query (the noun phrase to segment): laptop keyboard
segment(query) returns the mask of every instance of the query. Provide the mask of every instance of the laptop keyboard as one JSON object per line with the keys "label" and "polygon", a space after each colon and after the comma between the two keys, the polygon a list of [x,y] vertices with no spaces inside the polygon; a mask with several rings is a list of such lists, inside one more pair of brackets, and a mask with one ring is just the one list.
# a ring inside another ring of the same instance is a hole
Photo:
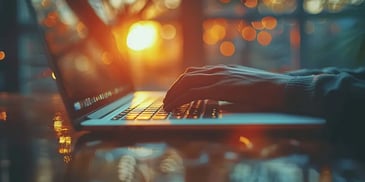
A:
{"label": "laptop keyboard", "polygon": [[147,100],[139,104],[130,106],[130,107],[116,115],[111,120],[154,120],[177,119],[188,119],[211,118],[219,118],[219,113],[218,102],[211,100],[201,100],[193,101],[187,104],[185,104],[175,109],[171,112],[166,112],[163,107],[162,99],[154,100]]}

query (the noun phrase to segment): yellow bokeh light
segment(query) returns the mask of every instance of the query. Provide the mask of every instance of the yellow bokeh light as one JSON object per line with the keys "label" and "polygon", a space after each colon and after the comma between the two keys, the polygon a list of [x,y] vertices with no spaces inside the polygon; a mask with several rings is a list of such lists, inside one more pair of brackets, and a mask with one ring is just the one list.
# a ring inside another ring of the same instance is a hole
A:
{"label": "yellow bokeh light", "polygon": [[226,30],[224,26],[219,24],[215,24],[210,30],[211,35],[212,34],[215,34],[219,39],[223,39],[224,38],[226,34]]}
{"label": "yellow bokeh light", "polygon": [[211,45],[212,45],[216,44],[219,40],[219,38],[215,36],[210,34],[209,31],[205,31],[203,35],[203,40],[206,44]]}
{"label": "yellow bokeh light", "polygon": [[228,56],[232,56],[235,52],[235,46],[232,42],[228,41],[223,41],[225,42],[222,42],[220,46],[220,50],[221,54],[228,57]]}
{"label": "yellow bokeh light", "polygon": [[331,0],[326,3],[327,7],[326,6],[327,10],[328,10],[332,12],[338,12],[342,10],[346,4],[346,1],[344,0]]}
{"label": "yellow bokeh light", "polygon": [[157,42],[158,37],[159,33],[159,25],[157,22],[149,21],[141,21],[134,24],[130,27],[129,32],[127,38],[127,47],[135,51],[140,51],[153,47]]}
{"label": "yellow bokeh light", "polygon": [[169,9],[175,9],[179,7],[181,3],[181,0],[165,0],[164,3],[165,7]]}
{"label": "yellow bokeh light", "polygon": [[171,40],[175,38],[177,33],[176,27],[175,26],[170,24],[167,24],[162,26],[161,35],[162,38],[167,40]]}
{"label": "yellow bokeh light", "polygon": [[252,22],[251,23],[252,27],[256,28],[254,29],[260,30],[264,29],[264,26],[261,21],[254,21]]}
{"label": "yellow bokeh light", "polygon": [[307,0],[303,2],[303,7],[306,12],[313,14],[318,14],[322,12],[324,8],[324,2],[325,4],[324,0]]}
{"label": "yellow bokeh light", "polygon": [[268,16],[266,17],[265,17],[261,20],[262,24],[264,27],[265,28],[271,30],[275,28],[276,28],[277,24],[277,19],[273,17],[269,16]]}
{"label": "yellow bokeh light", "polygon": [[264,3],[266,7],[270,8],[274,13],[282,13],[287,12],[285,13],[292,12],[296,9],[297,5],[297,1],[295,0],[263,0],[263,4]]}
{"label": "yellow bokeh light", "polygon": [[4,51],[0,51],[0,61],[4,60],[5,59],[6,55]]}
{"label": "yellow bokeh light", "polygon": [[226,22],[225,21],[217,20],[215,21],[208,21],[204,22],[203,26],[205,31],[204,30],[203,38],[204,42],[209,45],[213,45],[217,43],[219,41],[223,39],[226,35],[226,30],[225,26]]}

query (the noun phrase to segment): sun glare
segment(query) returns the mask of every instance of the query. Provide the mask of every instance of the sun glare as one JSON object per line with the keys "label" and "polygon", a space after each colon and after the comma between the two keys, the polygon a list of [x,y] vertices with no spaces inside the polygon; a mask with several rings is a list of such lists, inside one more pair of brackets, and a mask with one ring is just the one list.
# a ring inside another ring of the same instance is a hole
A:
{"label": "sun glare", "polygon": [[139,51],[147,49],[152,47],[156,44],[158,36],[158,25],[156,22],[150,21],[141,21],[134,24],[130,27],[129,32],[127,38],[127,47],[135,51]]}

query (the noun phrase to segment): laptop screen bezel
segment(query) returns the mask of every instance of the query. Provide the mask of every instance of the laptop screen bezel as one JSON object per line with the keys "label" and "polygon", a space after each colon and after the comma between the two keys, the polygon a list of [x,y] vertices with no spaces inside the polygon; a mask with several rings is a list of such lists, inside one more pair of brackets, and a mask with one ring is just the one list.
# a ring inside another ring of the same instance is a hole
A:
{"label": "laptop screen bezel", "polygon": [[[74,109],[74,100],[70,98],[66,91],[66,88],[63,81],[63,77],[59,68],[55,61],[60,58],[52,54],[50,50],[50,46],[46,40],[45,35],[45,31],[43,27],[38,22],[37,13],[31,1],[31,0],[26,1],[32,17],[35,23],[40,34],[40,40],[45,50],[45,54],[48,64],[54,73],[56,78],[56,82],[58,89],[60,95],[65,106],[68,116],[72,123],[75,128],[79,128],[81,123],[87,115],[126,95],[135,91],[130,69],[122,69],[122,65],[118,64],[125,73],[124,74],[129,77],[123,79],[129,81],[124,85],[126,89],[124,91],[110,97],[91,106],[78,111]],[[86,0],[67,0],[65,1],[73,12],[87,27],[94,26],[98,27],[97,32],[93,32],[91,31],[89,36],[102,33],[111,39],[109,41],[108,47],[104,46],[103,48],[108,49],[114,49],[113,52],[117,51],[121,54],[118,54],[117,59],[127,60],[123,66],[130,68],[129,59],[127,54],[124,54],[120,51],[118,51],[118,47],[114,36],[109,26],[105,25],[103,21],[99,18],[90,5]]]}

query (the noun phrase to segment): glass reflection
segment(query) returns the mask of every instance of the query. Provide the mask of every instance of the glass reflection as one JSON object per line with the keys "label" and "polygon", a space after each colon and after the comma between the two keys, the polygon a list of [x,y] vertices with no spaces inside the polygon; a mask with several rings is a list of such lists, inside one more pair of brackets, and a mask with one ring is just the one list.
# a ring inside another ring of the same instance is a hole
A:
{"label": "glass reflection", "polygon": [[364,181],[363,170],[356,161],[329,158],[326,143],[310,140],[300,140],[292,138],[258,137],[239,135],[234,137],[234,145],[209,140],[189,139],[180,140],[175,138],[170,142],[160,142],[138,143],[121,147],[118,141],[102,141],[95,145],[76,145],[86,147],[77,149],[73,160],[74,166],[78,166],[75,171],[76,175],[81,172],[88,177],[86,181],[157,181],[162,182],[179,181],[229,181],[233,182],[244,181],[281,182],[293,182],[344,181],[352,179]]}
{"label": "glass reflection", "polygon": [[63,160],[66,164],[70,163],[71,159],[72,159],[71,155],[72,149],[72,138],[70,132],[71,128],[69,124],[65,121],[61,113],[58,112],[54,114],[53,121],[53,128],[58,140],[58,153],[62,155],[63,156]]}

